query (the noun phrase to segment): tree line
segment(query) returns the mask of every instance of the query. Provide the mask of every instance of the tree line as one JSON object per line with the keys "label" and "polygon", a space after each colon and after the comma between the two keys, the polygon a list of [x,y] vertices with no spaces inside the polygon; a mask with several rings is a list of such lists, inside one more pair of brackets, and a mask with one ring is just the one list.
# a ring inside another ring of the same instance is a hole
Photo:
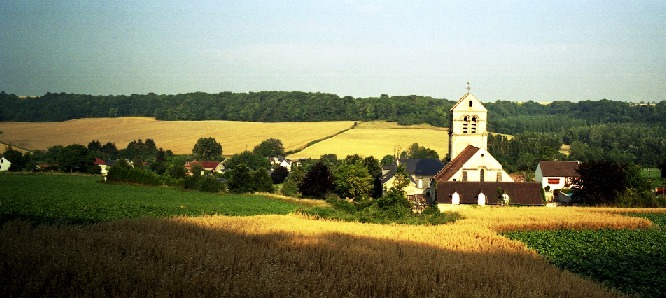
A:
{"label": "tree line", "polygon": [[[15,95],[0,92],[0,104],[4,107],[0,113],[0,121],[61,121],[80,118],[98,117],[145,116],[165,120],[222,120],[276,122],[291,121],[295,122],[310,121],[365,121],[380,120],[393,121],[402,124],[418,124],[425,123],[444,128],[449,125],[449,111],[456,101],[425,96],[391,96],[384,94],[378,97],[357,98],[349,96],[340,97],[334,94],[291,91],[263,91],[244,93],[221,92],[214,94],[199,92],[172,95],[144,94],[96,96],[81,94],[53,93],[22,99]],[[527,132],[549,132],[562,133],[575,127],[603,124],[641,123],[666,127],[666,101],[648,104],[637,104],[603,99],[598,101],[583,101],[579,102],[559,101],[543,104],[532,101],[522,103],[506,101],[485,102],[489,117],[488,130],[512,135]]]}

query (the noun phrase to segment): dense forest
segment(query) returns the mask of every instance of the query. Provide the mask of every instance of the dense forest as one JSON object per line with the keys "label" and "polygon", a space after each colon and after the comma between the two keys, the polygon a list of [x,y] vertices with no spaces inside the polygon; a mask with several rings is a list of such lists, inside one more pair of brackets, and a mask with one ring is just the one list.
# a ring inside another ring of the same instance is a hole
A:
{"label": "dense forest", "polygon": [[[340,97],[334,94],[276,91],[243,93],[224,92],[213,94],[200,92],[172,95],[144,94],[97,96],[80,94],[50,93],[38,97],[20,98],[16,95],[0,92],[0,121],[61,121],[80,118],[98,117],[145,116],[165,120],[226,120],[271,122],[294,121],[330,121],[343,120],[362,121],[383,120],[397,122],[404,125],[425,123],[445,128],[449,123],[449,110],[456,102],[424,96],[392,96],[384,95],[368,98]],[[490,138],[488,149],[507,165],[512,165],[514,170],[533,169],[539,160],[563,159],[590,160],[605,158],[621,162],[653,166],[666,161],[666,101],[647,104],[639,104],[602,99],[598,101],[586,101],[576,102],[562,101],[543,104],[531,101],[523,103],[505,101],[483,102],[488,110],[489,131],[513,135],[514,139]],[[571,145],[571,153],[568,157],[558,153],[560,144]]]}

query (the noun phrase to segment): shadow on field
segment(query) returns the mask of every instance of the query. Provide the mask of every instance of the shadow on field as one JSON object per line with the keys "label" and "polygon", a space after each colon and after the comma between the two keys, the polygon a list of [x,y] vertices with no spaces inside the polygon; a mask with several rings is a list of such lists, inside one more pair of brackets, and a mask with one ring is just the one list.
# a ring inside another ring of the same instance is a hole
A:
{"label": "shadow on field", "polygon": [[[491,249],[492,245],[480,242],[478,252],[446,249],[427,244],[351,235],[340,232],[299,232],[299,226],[294,226],[292,231],[274,231],[269,220],[230,219],[215,223],[214,218],[205,223],[181,219],[146,219],[122,221],[84,226],[35,226],[19,220],[3,224],[0,230],[0,292],[5,296],[156,296],[299,297],[413,297],[417,296],[480,297],[545,297],[562,296],[609,297],[615,295],[598,285],[552,267],[535,255],[506,248]],[[433,234],[433,240],[446,244],[447,240]],[[270,217],[276,223],[281,217]]]}

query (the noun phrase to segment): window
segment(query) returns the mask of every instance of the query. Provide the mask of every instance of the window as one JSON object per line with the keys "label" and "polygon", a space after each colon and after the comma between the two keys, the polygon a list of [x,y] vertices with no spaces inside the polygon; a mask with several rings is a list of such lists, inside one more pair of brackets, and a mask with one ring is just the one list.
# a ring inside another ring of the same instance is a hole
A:
{"label": "window", "polygon": [[480,182],[486,182],[484,181],[485,175],[485,171],[486,170],[482,169],[480,171]]}
{"label": "window", "polygon": [[497,172],[497,176],[496,181],[498,182],[502,182],[502,177],[501,172]]}
{"label": "window", "polygon": [[472,107],[473,105],[472,101],[470,99],[469,103],[469,107]]}
{"label": "window", "polygon": [[465,182],[467,181],[467,171],[463,171],[463,174],[462,181]]}

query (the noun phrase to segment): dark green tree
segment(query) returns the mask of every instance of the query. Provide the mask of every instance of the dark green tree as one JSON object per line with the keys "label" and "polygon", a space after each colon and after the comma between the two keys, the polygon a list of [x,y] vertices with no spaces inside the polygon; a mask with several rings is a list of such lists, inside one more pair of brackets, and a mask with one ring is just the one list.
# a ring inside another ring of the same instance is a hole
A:
{"label": "dark green tree", "polygon": [[94,170],[93,167],[94,157],[91,155],[86,146],[81,145],[77,144],[73,144],[63,147],[58,153],[57,162],[61,171],[72,172],[91,172]]}
{"label": "dark green tree", "polygon": [[253,182],[254,180],[252,174],[250,170],[246,165],[241,163],[228,170],[227,176],[227,183],[229,191],[235,193],[246,193],[254,191],[256,188]]}
{"label": "dark green tree", "polygon": [[299,191],[299,185],[301,185],[305,174],[305,172],[302,167],[298,166],[292,166],[291,171],[287,177],[286,181],[283,183],[281,191],[283,195],[292,196],[297,196]]}
{"label": "dark green tree", "polygon": [[323,162],[319,161],[312,166],[305,174],[302,182],[299,186],[299,190],[303,196],[319,198],[323,198],[334,189],[333,180],[333,176],[330,170]]}
{"label": "dark green tree", "polygon": [[194,146],[192,151],[194,158],[199,160],[206,161],[220,161],[222,158],[222,145],[215,140],[215,138],[210,137],[206,138],[200,138]]}
{"label": "dark green tree", "polygon": [[285,155],[283,143],[278,139],[270,138],[263,141],[253,149],[253,153],[266,158],[273,157],[281,157]]}
{"label": "dark green tree", "polygon": [[6,150],[2,155],[5,159],[9,160],[11,163],[9,170],[12,171],[20,171],[24,169],[26,164],[25,158],[24,157],[22,153],[16,150],[15,150],[10,146],[8,146]]}
{"label": "dark green tree", "polygon": [[280,184],[284,182],[288,176],[289,174],[289,170],[285,167],[281,166],[277,166],[272,172],[270,176],[272,180],[273,184]]}
{"label": "dark green tree", "polygon": [[608,160],[590,161],[581,163],[577,171],[581,175],[573,194],[572,198],[574,202],[591,205],[609,205],[616,204],[620,198],[628,193],[639,194],[646,192],[649,186],[641,175],[639,167],[631,165],[623,164]]}

